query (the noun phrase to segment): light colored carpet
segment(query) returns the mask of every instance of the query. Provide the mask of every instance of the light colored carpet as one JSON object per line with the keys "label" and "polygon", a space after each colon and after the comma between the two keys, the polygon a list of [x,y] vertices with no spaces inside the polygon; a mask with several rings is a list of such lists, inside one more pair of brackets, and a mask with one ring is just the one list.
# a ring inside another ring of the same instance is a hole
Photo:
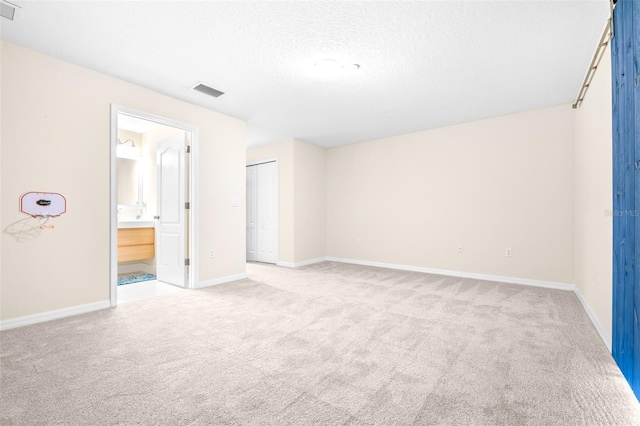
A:
{"label": "light colored carpet", "polygon": [[529,425],[640,425],[638,404],[573,293],[545,289],[327,262],[293,270],[258,264],[248,265],[250,279],[202,290],[186,291],[124,304],[114,309],[3,332],[1,336],[1,370],[0,424],[9,425]]}

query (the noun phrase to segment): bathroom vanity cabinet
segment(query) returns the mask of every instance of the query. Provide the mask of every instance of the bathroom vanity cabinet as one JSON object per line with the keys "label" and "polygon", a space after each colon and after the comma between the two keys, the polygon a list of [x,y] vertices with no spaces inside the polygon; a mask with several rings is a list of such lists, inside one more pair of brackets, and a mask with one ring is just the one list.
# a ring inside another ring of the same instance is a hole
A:
{"label": "bathroom vanity cabinet", "polygon": [[155,257],[155,229],[152,227],[146,227],[142,228],[139,227],[135,228],[118,228],[118,262],[132,261],[139,260],[150,259]]}

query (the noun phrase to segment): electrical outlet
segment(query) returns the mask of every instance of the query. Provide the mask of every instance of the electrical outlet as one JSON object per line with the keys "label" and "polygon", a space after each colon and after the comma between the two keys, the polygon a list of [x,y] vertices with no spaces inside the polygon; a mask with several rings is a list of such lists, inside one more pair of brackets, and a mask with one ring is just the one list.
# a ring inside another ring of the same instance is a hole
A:
{"label": "electrical outlet", "polygon": [[505,256],[508,257],[512,257],[512,249],[510,248],[506,248],[505,252]]}
{"label": "electrical outlet", "polygon": [[458,253],[463,253],[463,249],[464,251],[463,245],[459,245],[458,248]]}
{"label": "electrical outlet", "polygon": [[360,239],[356,239],[355,242],[356,246],[360,246],[361,245],[361,241]]}
{"label": "electrical outlet", "polygon": [[209,258],[214,258],[215,256],[215,251],[212,249],[210,249],[209,254]]}

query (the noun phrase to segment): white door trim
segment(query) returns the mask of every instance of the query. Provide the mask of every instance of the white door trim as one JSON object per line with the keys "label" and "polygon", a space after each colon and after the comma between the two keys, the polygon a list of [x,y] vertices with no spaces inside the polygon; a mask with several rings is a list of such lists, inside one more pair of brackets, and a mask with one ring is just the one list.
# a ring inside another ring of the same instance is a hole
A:
{"label": "white door trim", "polygon": [[[276,206],[275,204],[276,226],[275,250],[276,260],[277,265],[279,261],[279,227],[280,229],[279,223],[280,219],[279,214],[279,162],[278,157],[247,163],[246,167],[256,166],[265,163],[276,162],[276,175],[275,177],[276,181],[275,188]],[[247,204],[246,193],[245,194],[245,205]]]}
{"label": "white door trim", "polygon": [[199,200],[197,196],[199,187],[198,172],[198,156],[199,128],[193,125],[114,104],[111,104],[110,129],[110,266],[110,305],[114,308],[117,304],[117,176],[116,166],[117,162],[117,117],[119,113],[173,127],[183,130],[191,134],[190,144],[191,148],[189,160],[189,187],[188,192],[190,207],[188,212],[189,222],[188,232],[189,236],[189,253],[190,263],[188,281],[188,288],[195,289],[199,279],[199,252],[198,248],[199,236],[199,217],[198,212]]}

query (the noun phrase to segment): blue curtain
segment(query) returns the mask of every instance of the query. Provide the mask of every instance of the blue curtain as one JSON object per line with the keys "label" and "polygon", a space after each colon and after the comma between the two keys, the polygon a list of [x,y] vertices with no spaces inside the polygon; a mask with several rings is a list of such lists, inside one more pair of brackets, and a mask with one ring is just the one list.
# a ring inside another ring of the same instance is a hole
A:
{"label": "blue curtain", "polygon": [[638,398],[640,399],[640,242],[640,169],[640,0],[619,0],[614,11],[614,37],[611,44],[613,104],[613,206],[615,213],[613,217],[613,356]]}

